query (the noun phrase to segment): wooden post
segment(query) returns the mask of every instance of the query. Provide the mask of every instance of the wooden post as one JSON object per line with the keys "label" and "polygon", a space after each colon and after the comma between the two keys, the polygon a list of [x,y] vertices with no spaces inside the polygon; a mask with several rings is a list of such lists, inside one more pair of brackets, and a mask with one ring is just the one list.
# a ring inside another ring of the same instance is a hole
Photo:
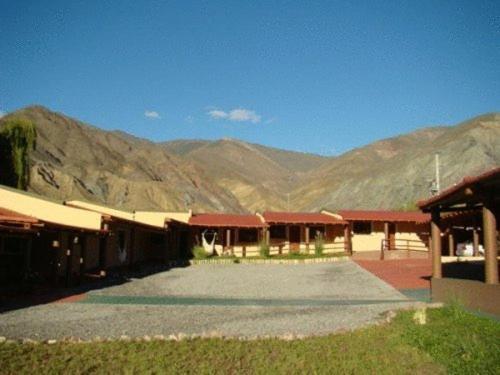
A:
{"label": "wooden post", "polygon": [[264,240],[266,245],[269,245],[270,243],[270,230],[269,228],[265,228],[264,231]]}
{"label": "wooden post", "polygon": [[226,245],[227,249],[230,249],[231,247],[231,231],[232,230],[228,229],[226,231]]}
{"label": "wooden post", "polygon": [[86,234],[81,236],[80,253],[80,273],[79,271],[80,283],[84,279],[85,269],[85,264],[86,252],[87,248],[86,247],[87,238]]}
{"label": "wooden post", "polygon": [[239,244],[239,228],[235,228],[235,234],[234,238],[235,236],[234,240],[235,246]]}
{"label": "wooden post", "polygon": [[496,218],[489,203],[484,204],[482,211],[483,223],[483,230],[485,253],[485,282],[488,284],[498,284],[499,280],[498,269],[498,264],[497,255],[498,257],[497,241]]}
{"label": "wooden post", "polygon": [[448,235],[448,242],[449,252],[449,256],[454,256],[455,248],[454,240],[454,236],[451,228],[450,227],[450,231]]}
{"label": "wooden post", "polygon": [[350,226],[349,224],[345,224],[344,227],[344,248],[346,253],[350,255],[352,255],[352,243]]}
{"label": "wooden post", "polygon": [[31,259],[32,245],[33,239],[32,235],[30,235],[26,242],[25,257],[24,262],[25,260],[24,269],[24,278],[28,280],[29,276],[31,265]]}
{"label": "wooden post", "polygon": [[305,238],[306,246],[306,250],[309,251],[310,245],[310,228],[307,226],[305,226]]}
{"label": "wooden post", "polygon": [[136,229],[133,225],[130,231],[130,246],[129,263],[129,267],[134,265],[135,260],[136,256],[135,252],[136,234]]}
{"label": "wooden post", "polygon": [[246,257],[246,246],[243,246],[242,249],[242,257]]}
{"label": "wooden post", "polygon": [[388,222],[384,222],[384,231],[385,245],[383,250],[391,250],[390,247],[390,239],[389,228],[389,224]]}
{"label": "wooden post", "polygon": [[99,264],[100,276],[104,277],[105,275],[106,277],[107,263],[107,255],[108,239],[108,235],[106,234],[99,239]]}
{"label": "wooden post", "polygon": [[479,234],[478,230],[476,226],[474,226],[473,231],[473,256],[477,257],[478,255],[479,257]]}
{"label": "wooden post", "polygon": [[432,248],[432,260],[433,278],[442,278],[441,250],[441,231],[439,226],[440,222],[440,213],[438,209],[434,209],[431,213],[431,226]]}
{"label": "wooden post", "polygon": [[71,283],[71,276],[73,265],[73,261],[74,243],[76,236],[72,235],[70,236],[69,237],[69,245],[65,251],[66,251],[66,286],[69,286]]}

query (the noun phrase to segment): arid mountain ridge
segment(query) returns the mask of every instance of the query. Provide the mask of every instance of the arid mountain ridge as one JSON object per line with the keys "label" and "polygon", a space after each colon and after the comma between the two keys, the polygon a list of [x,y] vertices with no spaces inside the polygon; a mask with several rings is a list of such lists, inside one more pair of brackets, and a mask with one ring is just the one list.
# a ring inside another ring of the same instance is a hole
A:
{"label": "arid mountain ridge", "polygon": [[454,126],[431,127],[369,144],[336,157],[328,157],[273,148],[231,139],[213,141],[195,140],[180,140],[157,143],[119,131],[105,131],[40,106],[30,106],[10,114],[5,117],[16,115],[31,119],[36,124],[38,136],[36,149],[31,156],[31,180],[29,190],[57,200],[79,199],[106,204],[123,209],[176,210],[247,212],[270,210],[314,211],[322,208],[393,209],[410,208],[417,199],[428,196],[430,183],[434,174],[434,153],[440,151],[442,183],[443,188],[466,176],[500,165],[500,113],[492,113],[479,116]]}

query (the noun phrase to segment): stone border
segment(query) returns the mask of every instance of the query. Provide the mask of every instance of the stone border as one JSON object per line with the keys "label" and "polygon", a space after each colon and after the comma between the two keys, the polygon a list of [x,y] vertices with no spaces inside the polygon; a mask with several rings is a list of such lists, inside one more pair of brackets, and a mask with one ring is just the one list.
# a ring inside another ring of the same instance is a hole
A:
{"label": "stone border", "polygon": [[426,309],[442,308],[444,303],[434,303],[416,302],[405,307],[397,309],[388,310],[380,314],[377,320],[352,329],[341,329],[323,334],[316,334],[308,335],[292,333],[277,335],[237,336],[229,335],[225,335],[217,331],[204,332],[200,334],[191,334],[181,333],[166,335],[149,335],[134,337],[123,335],[119,337],[112,337],[106,338],[98,336],[88,339],[83,339],[76,337],[67,337],[59,340],[53,339],[43,340],[39,340],[27,338],[19,339],[10,339],[0,335],[0,345],[18,344],[33,345],[37,345],[41,344],[52,345],[62,343],[81,344],[111,342],[140,342],[163,341],[178,341],[214,338],[231,341],[248,341],[274,339],[285,341],[300,340],[316,337],[320,337],[351,332],[371,326],[378,326],[391,323],[399,311],[414,311],[413,322],[419,325],[426,324]]}
{"label": "stone border", "polygon": [[186,260],[170,261],[168,265],[172,267],[194,265],[217,264],[223,265],[236,264],[285,264],[289,265],[300,264],[332,263],[346,261],[351,258],[348,256],[336,256],[334,257],[311,258],[299,259],[284,259],[286,258],[278,259],[256,259],[248,258],[220,259],[216,258],[206,259],[196,259]]}

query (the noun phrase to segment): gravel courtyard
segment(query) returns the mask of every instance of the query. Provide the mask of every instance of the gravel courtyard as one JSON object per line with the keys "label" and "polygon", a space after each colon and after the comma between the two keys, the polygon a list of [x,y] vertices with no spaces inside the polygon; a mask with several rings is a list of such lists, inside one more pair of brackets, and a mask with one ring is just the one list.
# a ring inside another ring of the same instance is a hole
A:
{"label": "gravel courtyard", "polygon": [[88,338],[103,337],[172,335],[181,333],[200,335],[219,334],[229,336],[236,336],[321,335],[339,330],[356,328],[374,322],[382,312],[414,303],[392,287],[351,261],[333,263],[286,265],[274,264],[252,265],[235,264],[227,265],[202,265],[173,269],[139,279],[132,279],[127,283],[88,292],[80,301],[45,304],[7,312],[0,315],[0,335],[10,338],[57,339],[71,337]]}

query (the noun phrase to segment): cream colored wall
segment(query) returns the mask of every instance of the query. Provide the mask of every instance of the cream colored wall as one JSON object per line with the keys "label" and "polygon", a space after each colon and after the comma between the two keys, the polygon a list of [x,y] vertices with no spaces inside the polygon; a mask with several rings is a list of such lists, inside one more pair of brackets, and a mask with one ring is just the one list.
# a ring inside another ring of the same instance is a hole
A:
{"label": "cream colored wall", "polygon": [[51,223],[84,229],[88,229],[97,231],[101,229],[102,215],[97,213],[69,207],[31,195],[24,193],[15,191],[14,189],[0,187],[0,207],[1,207]]}
{"label": "cream colored wall", "polygon": [[352,250],[357,252],[362,251],[380,251],[382,241],[385,237],[384,226],[382,222],[372,222],[372,234],[352,234]]}
{"label": "cream colored wall", "polygon": [[88,210],[93,211],[107,215],[127,220],[134,220],[134,213],[115,209],[106,206],[75,200],[65,201],[65,204],[71,206]]}
{"label": "cream colored wall", "polygon": [[[352,234],[352,245],[353,251],[380,251],[382,241],[385,237],[384,226],[384,222],[373,222],[372,227],[372,234]],[[396,223],[395,240],[408,240],[421,241],[423,245],[427,246],[426,237],[423,233],[427,231],[427,225],[423,224],[405,223]],[[401,246],[401,243],[397,244]]]}

